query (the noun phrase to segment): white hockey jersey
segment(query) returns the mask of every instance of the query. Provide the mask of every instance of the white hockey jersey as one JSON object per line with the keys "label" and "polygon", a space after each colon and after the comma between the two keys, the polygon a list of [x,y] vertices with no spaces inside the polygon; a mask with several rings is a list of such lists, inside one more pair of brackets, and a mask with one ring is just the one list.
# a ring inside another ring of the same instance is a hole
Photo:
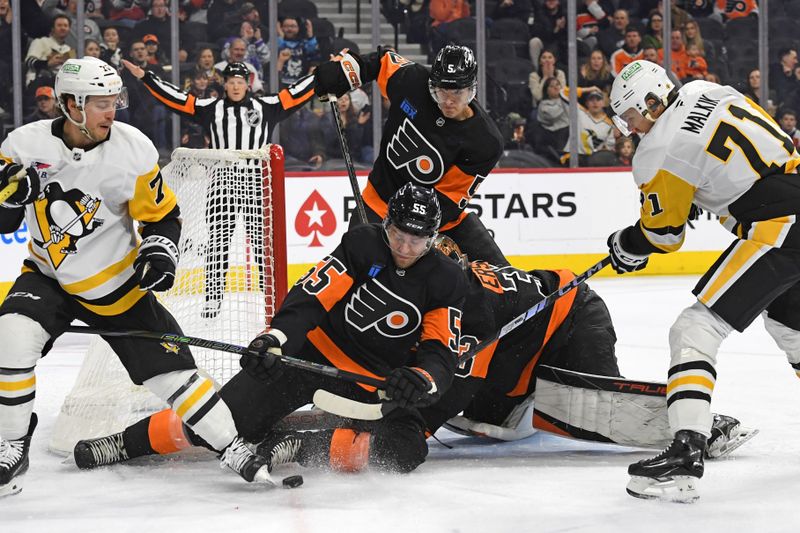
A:
{"label": "white hockey jersey", "polygon": [[26,206],[25,218],[31,235],[30,252],[22,271],[36,270],[54,279],[86,308],[100,315],[116,315],[129,309],[146,293],[139,288],[134,275],[133,263],[138,250],[138,237],[134,221],[157,222],[176,207],[177,199],[162,178],[158,164],[158,153],[151,141],[137,129],[124,123],[115,122],[108,140],[87,151],[78,148],[68,149],[59,134],[62,119],[37,121],[14,130],[0,146],[0,164],[15,162],[35,167],[40,177],[41,193],[35,202]]}
{"label": "white hockey jersey", "polygon": [[762,178],[795,173],[800,161],[800,157],[791,139],[765,111],[733,88],[703,81],[693,81],[679,89],[677,98],[642,139],[633,158],[633,172],[636,183],[642,192],[641,229],[653,249],[647,251],[671,252],[680,248],[684,238],[684,228],[692,203],[721,217],[723,224],[730,230],[736,225],[728,208]]}

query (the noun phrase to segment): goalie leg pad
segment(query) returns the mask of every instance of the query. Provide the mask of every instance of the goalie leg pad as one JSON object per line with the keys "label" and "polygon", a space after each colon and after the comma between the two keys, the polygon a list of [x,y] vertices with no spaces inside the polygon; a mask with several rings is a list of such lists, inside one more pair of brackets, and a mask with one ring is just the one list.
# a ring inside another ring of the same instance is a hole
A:
{"label": "goalie leg pad", "polygon": [[194,370],[181,370],[158,375],[145,381],[144,385],[160,398],[167,402],[181,419],[200,437],[217,450],[221,450],[230,444],[237,435],[234,421],[230,410],[215,391],[212,380],[202,377]]}
{"label": "goalie leg pad", "polygon": [[26,316],[14,313],[0,315],[0,338],[4,338],[4,345],[0,353],[0,435],[7,440],[20,439],[26,436],[33,411],[36,385],[34,369],[50,336],[39,323]]}
{"label": "goalie leg pad", "polygon": [[447,429],[464,435],[488,437],[504,441],[514,441],[526,438],[535,433],[537,429],[533,427],[534,395],[530,394],[522,403],[513,408],[501,425],[481,422],[459,415],[448,420],[444,425]]}

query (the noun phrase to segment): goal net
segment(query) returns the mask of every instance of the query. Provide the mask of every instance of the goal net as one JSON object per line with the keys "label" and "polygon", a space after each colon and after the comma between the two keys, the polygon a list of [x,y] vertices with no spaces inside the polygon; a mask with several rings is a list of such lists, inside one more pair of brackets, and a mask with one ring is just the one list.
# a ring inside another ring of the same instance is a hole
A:
{"label": "goal net", "polygon": [[[173,152],[171,162],[162,169],[164,179],[177,196],[183,220],[180,247],[180,257],[173,289],[156,295],[176,318],[185,334],[245,346],[269,322],[287,289],[284,194],[283,183],[283,152],[279,145],[270,145],[256,151],[178,149]],[[50,450],[59,453],[70,453],[78,440],[117,432],[167,405],[143,387],[134,385],[109,345],[99,337],[93,337],[74,387],[62,405],[50,443]],[[206,372],[221,386],[239,370],[237,355],[192,346],[192,352],[199,368]]]}

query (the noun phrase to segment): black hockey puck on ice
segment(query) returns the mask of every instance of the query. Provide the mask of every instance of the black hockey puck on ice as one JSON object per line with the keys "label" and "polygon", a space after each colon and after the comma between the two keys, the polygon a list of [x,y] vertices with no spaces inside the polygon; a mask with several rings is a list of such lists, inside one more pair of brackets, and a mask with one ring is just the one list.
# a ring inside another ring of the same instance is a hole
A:
{"label": "black hockey puck on ice", "polygon": [[301,486],[304,482],[302,475],[294,475],[286,477],[282,480],[282,484],[284,488],[296,488]]}

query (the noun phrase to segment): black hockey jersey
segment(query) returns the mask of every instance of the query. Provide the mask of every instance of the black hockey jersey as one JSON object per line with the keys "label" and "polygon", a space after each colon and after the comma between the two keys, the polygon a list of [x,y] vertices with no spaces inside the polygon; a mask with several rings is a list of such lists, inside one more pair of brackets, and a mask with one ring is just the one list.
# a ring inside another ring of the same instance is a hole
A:
{"label": "black hockey jersey", "polygon": [[[574,278],[574,274],[566,270],[553,271],[545,270],[524,271],[510,266],[500,267],[484,262],[472,262],[468,295],[464,307],[466,311],[462,321],[462,353],[481,340],[489,337],[548,295]],[[458,375],[487,378],[493,388],[511,397],[527,395],[532,384],[534,371],[545,346],[573,308],[573,304],[579,291],[585,290],[585,285],[581,285],[578,289],[570,291],[560,298],[554,304],[489,346],[458,370]]]}
{"label": "black hockey jersey", "polygon": [[270,326],[281,331],[289,338],[282,348],[287,355],[308,357],[312,347],[338,368],[372,376],[386,376],[392,369],[402,366],[416,366],[424,369],[432,375],[440,392],[449,387],[454,375],[460,335],[461,311],[467,288],[466,280],[457,264],[435,250],[422,257],[410,268],[403,270],[394,266],[390,250],[383,237],[381,225],[373,224],[357,227],[345,233],[339,246],[299,280],[290,291]]}
{"label": "black hockey jersey", "polygon": [[442,209],[442,229],[446,230],[458,224],[464,215],[464,210],[480,184],[494,167],[502,154],[503,139],[496,125],[475,99],[469,104],[475,115],[462,121],[445,118],[430,95],[428,85],[429,71],[426,67],[412,62],[393,52],[384,52],[361,57],[351,53],[359,61],[362,83],[376,80],[382,93],[391,103],[378,154],[365,189],[362,194],[366,204],[383,218],[387,212],[387,202],[402,185],[409,181],[436,189]]}

